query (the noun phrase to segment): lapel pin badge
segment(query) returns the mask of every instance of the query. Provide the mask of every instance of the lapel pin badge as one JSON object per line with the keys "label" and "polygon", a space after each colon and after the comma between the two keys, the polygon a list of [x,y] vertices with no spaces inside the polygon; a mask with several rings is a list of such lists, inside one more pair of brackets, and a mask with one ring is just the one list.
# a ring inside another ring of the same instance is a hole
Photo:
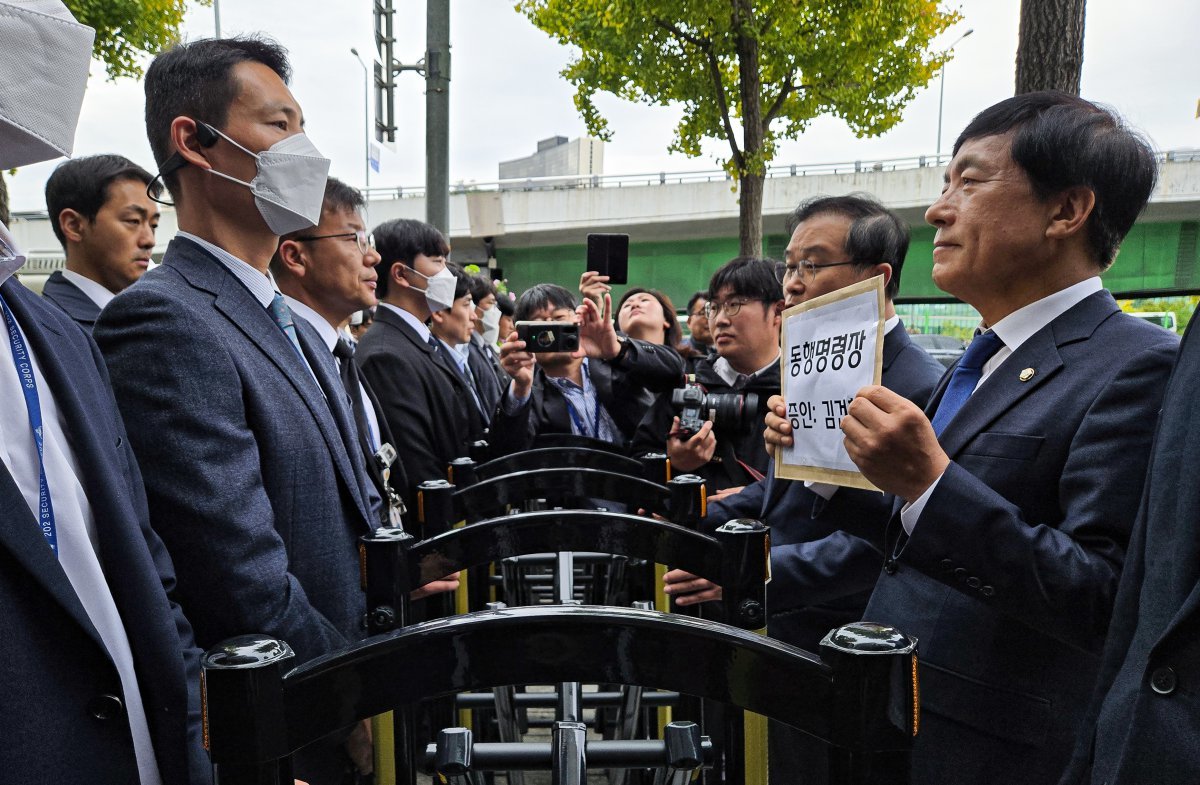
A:
{"label": "lapel pin badge", "polygon": [[1020,372],[1019,377],[1020,382],[1027,382],[1034,377],[1036,372],[1034,368],[1025,368]]}

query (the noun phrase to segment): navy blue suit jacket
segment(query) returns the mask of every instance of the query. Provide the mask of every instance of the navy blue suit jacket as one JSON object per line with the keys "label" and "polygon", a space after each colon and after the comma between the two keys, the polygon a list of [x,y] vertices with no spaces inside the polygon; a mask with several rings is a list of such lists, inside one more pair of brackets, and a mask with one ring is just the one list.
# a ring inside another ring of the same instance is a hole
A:
{"label": "navy blue suit jacket", "polygon": [[331,355],[314,329],[302,319],[294,320],[311,373],[265,308],[214,257],[186,238],[173,239],[162,263],[105,307],[94,333],[108,366],[134,449],[143,468],[152,524],[174,557],[179,577],[179,592],[195,628],[197,641],[206,648],[234,635],[258,631],[289,642],[301,662],[343,647],[360,636],[364,606],[358,578],[357,538],[379,524],[348,399]]}
{"label": "navy blue suit jacket", "polygon": [[[198,763],[206,758],[199,746],[198,652],[180,606],[172,599],[176,576],[166,550],[149,525],[142,480],[117,409],[104,364],[94,344],[67,316],[10,278],[0,289],[39,363],[58,408],[82,472],[80,478],[93,513],[102,567],[127,633],[159,768],[164,783],[189,783],[188,758]],[[138,779],[130,730],[124,712],[103,721],[91,716],[92,703],[101,695],[123,695],[119,677],[105,647],[8,470],[0,466],[0,601],[0,661],[4,675],[0,701],[0,777],[9,782],[127,784]]]}
{"label": "navy blue suit jacket", "polygon": [[1184,337],[1178,361],[1166,391],[1141,508],[1125,565],[1093,706],[1085,723],[1076,764],[1063,782],[1108,783],[1112,785],[1191,785],[1200,779],[1200,535],[1200,483],[1196,483],[1196,456],[1200,451],[1200,412],[1196,405],[1196,391],[1200,383],[1200,349],[1193,321]]}
{"label": "navy blue suit jacket", "polygon": [[101,310],[92,299],[77,286],[65,278],[61,271],[56,270],[49,276],[43,287],[42,296],[63,310],[86,331],[90,333]]}
{"label": "navy blue suit jacket", "polygon": [[[809,651],[816,651],[820,641],[831,629],[860,619],[883,562],[881,547],[883,530],[891,511],[891,499],[877,492],[842,487],[828,502],[798,482],[775,479],[773,461],[766,477],[734,495],[710,505],[705,524],[713,527],[737,517],[758,518],[771,526],[771,581],[768,585],[768,635]],[[884,337],[881,384],[923,407],[946,369],[909,339],[901,322]]]}
{"label": "navy blue suit jacket", "polygon": [[[1106,291],[1087,297],[1027,340],[980,385],[939,437],[951,462],[932,493],[910,538],[904,536],[898,511],[889,523],[885,567],[864,616],[897,627],[920,641],[922,719],[913,754],[913,785],[1055,783],[1066,767],[1095,679],[1128,541],[1138,506],[1159,405],[1178,342],[1173,334],[1124,314]],[[932,414],[946,389],[944,378],[926,410]]]}

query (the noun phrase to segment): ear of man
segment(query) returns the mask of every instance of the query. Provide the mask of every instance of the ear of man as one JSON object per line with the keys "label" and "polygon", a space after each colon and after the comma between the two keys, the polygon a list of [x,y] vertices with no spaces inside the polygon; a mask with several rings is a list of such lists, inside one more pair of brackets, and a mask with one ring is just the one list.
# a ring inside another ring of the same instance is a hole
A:
{"label": "ear of man", "polygon": [[209,163],[205,150],[210,146],[202,143],[197,122],[193,119],[185,116],[178,116],[172,121],[170,129],[170,136],[172,143],[179,155],[191,165],[203,169],[211,169],[213,165]]}
{"label": "ear of man", "polygon": [[62,230],[64,237],[69,241],[75,243],[82,242],[83,238],[84,227],[90,223],[87,219],[75,210],[71,208],[64,208],[60,213],[58,217],[59,225]]}
{"label": "ear of man", "polygon": [[1074,186],[1054,195],[1048,200],[1051,210],[1046,232],[1046,238],[1056,240],[1065,240],[1074,236],[1082,237],[1086,241],[1084,228],[1095,207],[1095,193],[1089,188],[1082,186]]}

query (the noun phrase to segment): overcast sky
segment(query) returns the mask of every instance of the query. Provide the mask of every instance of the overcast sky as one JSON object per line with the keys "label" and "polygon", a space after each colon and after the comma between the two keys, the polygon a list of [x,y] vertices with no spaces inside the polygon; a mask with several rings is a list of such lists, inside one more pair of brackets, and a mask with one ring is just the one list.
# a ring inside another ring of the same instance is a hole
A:
{"label": "overcast sky", "polygon": [[[579,136],[585,130],[572,102],[573,89],[559,74],[571,54],[534,27],[505,0],[454,0],[451,9],[451,182],[496,180],[498,162],[531,154],[538,140],[552,135]],[[1195,119],[1200,90],[1200,63],[1195,36],[1200,27],[1200,4],[1194,0],[1088,0],[1082,91],[1085,97],[1110,104],[1147,133],[1159,150],[1200,147],[1200,120]],[[219,0],[223,35],[263,30],[289,48],[295,73],[292,88],[305,113],[308,132],[321,152],[332,160],[331,174],[360,187],[364,181],[363,71],[349,49],[368,55],[374,51],[370,0],[331,3],[315,0]],[[1020,0],[965,0],[945,6],[959,9],[965,18],[938,41],[945,47],[970,28],[975,33],[959,43],[946,71],[943,152],[974,113],[1012,93]],[[876,139],[856,139],[840,120],[816,120],[799,140],[782,143],[775,164],[800,164],[932,155],[936,145],[939,82],[935,79],[905,110],[905,119],[889,133]],[[615,136],[605,149],[605,174],[713,169],[728,147],[721,141],[707,145],[704,156],[694,159],[666,153],[680,110],[674,107],[650,107],[601,96],[597,101]],[[144,133],[142,84],[135,80],[107,83],[101,64],[94,63],[75,142],[75,155],[116,151],[149,168],[153,162]],[[383,150],[380,173],[371,173],[371,186],[421,186],[424,180],[424,81],[412,71],[400,74],[397,101],[400,128],[395,152]],[[411,64],[423,55],[425,29],[425,0],[396,0],[397,58]],[[24,168],[9,180],[14,211],[44,209],[43,188],[53,162]],[[214,9],[195,7],[187,16],[184,33],[191,39],[213,35]]]}

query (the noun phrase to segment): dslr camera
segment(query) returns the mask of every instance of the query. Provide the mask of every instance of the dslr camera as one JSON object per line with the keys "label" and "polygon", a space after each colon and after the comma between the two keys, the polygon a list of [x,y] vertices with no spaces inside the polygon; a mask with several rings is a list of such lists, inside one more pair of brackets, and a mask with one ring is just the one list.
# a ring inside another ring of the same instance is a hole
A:
{"label": "dslr camera", "polygon": [[686,439],[698,432],[706,420],[712,420],[714,428],[729,431],[741,430],[750,426],[758,407],[758,395],[754,393],[708,393],[705,388],[696,382],[694,375],[688,375],[685,387],[672,390],[672,404],[679,414],[679,438]]}
{"label": "dslr camera", "polygon": [[575,352],[579,347],[579,329],[577,324],[553,321],[521,321],[516,323],[518,338],[526,343],[526,351],[543,353],[558,352]]}

